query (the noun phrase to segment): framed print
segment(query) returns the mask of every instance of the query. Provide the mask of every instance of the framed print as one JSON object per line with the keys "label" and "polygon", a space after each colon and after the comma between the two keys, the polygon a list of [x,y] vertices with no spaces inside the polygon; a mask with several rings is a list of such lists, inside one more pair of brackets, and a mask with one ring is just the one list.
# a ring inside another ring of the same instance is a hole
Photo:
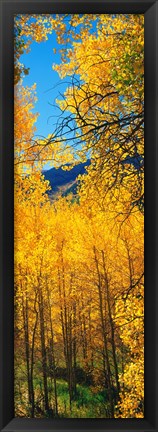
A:
{"label": "framed print", "polygon": [[1,195],[1,276],[0,325],[1,357],[0,378],[1,388],[0,429],[4,432],[38,430],[55,430],[158,431],[157,366],[158,357],[157,332],[157,232],[156,227],[157,205],[157,133],[158,7],[158,1],[80,1],[1,1],[2,55],[2,84]]}

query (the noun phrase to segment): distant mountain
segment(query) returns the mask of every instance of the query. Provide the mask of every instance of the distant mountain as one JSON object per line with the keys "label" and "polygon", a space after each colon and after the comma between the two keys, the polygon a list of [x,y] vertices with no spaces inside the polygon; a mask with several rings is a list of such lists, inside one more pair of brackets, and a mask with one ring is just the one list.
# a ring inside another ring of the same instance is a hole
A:
{"label": "distant mountain", "polygon": [[143,158],[137,153],[136,152],[134,156],[130,156],[130,155],[125,158],[122,162],[123,166],[125,164],[129,164],[134,166],[135,169],[140,170],[144,165],[144,158]]}
{"label": "distant mountain", "polygon": [[[49,181],[50,182],[51,190],[48,194],[53,195],[59,193],[60,193],[64,196],[71,192],[71,193],[76,194],[78,183],[77,177],[86,173],[86,167],[90,165],[91,162],[89,158],[86,162],[82,163],[80,163],[67,171],[63,170],[61,167],[57,168],[52,168],[46,171],[43,171],[42,174],[44,175],[45,179]],[[67,164],[68,167],[72,166],[69,164]]]}
{"label": "distant mountain", "polygon": [[[52,168],[48,170],[42,172],[46,180],[50,182],[51,189],[48,193],[53,199],[53,195],[57,195],[59,192],[62,196],[66,196],[70,193],[74,193],[72,194],[76,196],[78,184],[78,180],[77,179],[79,174],[82,175],[86,173],[86,169],[90,164],[91,163],[90,159],[87,159],[87,161],[83,163],[80,163],[67,171],[63,170],[61,167],[57,168]],[[141,158],[139,154],[135,154],[132,158],[132,156],[128,156],[121,162],[123,165],[126,164],[134,165],[135,169],[139,170],[142,166],[144,162],[142,158]],[[66,164],[67,166],[71,167],[71,164]]]}

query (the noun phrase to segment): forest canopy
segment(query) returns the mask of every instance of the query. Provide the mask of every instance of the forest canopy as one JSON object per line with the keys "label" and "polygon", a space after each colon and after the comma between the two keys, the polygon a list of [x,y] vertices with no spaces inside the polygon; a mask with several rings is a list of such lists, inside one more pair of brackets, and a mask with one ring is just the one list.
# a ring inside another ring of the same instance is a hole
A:
{"label": "forest canopy", "polygon": [[[17,417],[144,418],[144,15],[74,14],[54,15],[16,15],[14,30],[14,70],[15,98],[14,105],[15,225],[15,303],[15,413]],[[59,94],[55,101],[59,114],[53,121],[52,133],[47,136],[38,136],[36,122],[41,113],[35,113],[38,90],[33,82],[30,87],[25,84],[25,80],[30,71],[21,60],[22,55],[30,52],[32,44],[46,42],[54,36],[58,45],[52,46],[53,54],[52,69],[58,73],[58,80],[65,81],[65,90]],[[57,193],[46,178],[44,167],[48,164],[59,172],[72,171],[76,166],[84,164],[84,173],[77,175],[64,194],[60,186]]]}

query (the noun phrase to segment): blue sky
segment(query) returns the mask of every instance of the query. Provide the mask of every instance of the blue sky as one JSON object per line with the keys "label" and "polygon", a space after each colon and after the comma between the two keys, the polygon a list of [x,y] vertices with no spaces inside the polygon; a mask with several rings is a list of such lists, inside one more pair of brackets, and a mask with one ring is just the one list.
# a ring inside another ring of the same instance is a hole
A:
{"label": "blue sky", "polygon": [[[36,130],[35,137],[42,137],[46,138],[49,134],[53,134],[55,129],[55,124],[58,119],[58,115],[61,113],[57,105],[54,106],[56,97],[58,99],[62,98],[59,93],[63,94],[68,86],[70,78],[61,79],[56,71],[52,69],[53,64],[61,64],[61,60],[59,50],[63,47],[57,43],[55,30],[48,36],[48,40],[39,43],[34,41],[31,43],[29,52],[20,56],[20,62],[24,64],[25,68],[29,68],[29,74],[24,77],[22,85],[30,87],[36,82],[36,89],[37,101],[33,110],[35,112],[39,114],[38,118],[35,124],[36,126]],[[93,22],[92,33],[96,28],[96,22]],[[50,169],[50,164],[45,165],[45,169]],[[78,31],[79,33],[80,26],[79,25]],[[56,53],[53,52],[55,48]]]}
{"label": "blue sky", "polygon": [[[34,111],[40,114],[36,123],[37,130],[36,134],[41,135],[45,137],[49,134],[53,132],[54,128],[53,124],[54,124],[56,120],[54,116],[59,114],[59,110],[54,108],[51,104],[54,104],[55,98],[59,97],[59,90],[62,94],[67,87],[67,84],[62,81],[57,73],[52,68],[53,63],[60,63],[60,55],[52,53],[54,48],[59,48],[59,45],[57,44],[55,32],[48,36],[48,40],[40,43],[34,42],[31,44],[31,48],[30,52],[21,56],[20,61],[28,68],[30,68],[29,73],[24,79],[23,84],[25,86],[30,86],[36,83],[36,88],[38,101],[36,103]],[[58,84],[60,85],[54,88],[52,88]]]}

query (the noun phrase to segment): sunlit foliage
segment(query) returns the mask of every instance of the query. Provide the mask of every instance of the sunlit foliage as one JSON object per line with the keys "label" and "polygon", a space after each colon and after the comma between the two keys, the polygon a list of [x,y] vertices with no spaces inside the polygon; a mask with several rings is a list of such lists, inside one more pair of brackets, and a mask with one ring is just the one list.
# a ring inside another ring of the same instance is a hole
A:
{"label": "sunlit foliage", "polygon": [[[40,417],[81,417],[126,418],[143,417],[144,395],[144,334],[143,330],[144,304],[143,277],[144,273],[143,250],[144,235],[143,202],[144,169],[143,118],[144,99],[143,66],[144,53],[143,15],[46,15],[37,16],[19,15],[15,20],[15,208],[15,410],[17,416]],[[61,78],[70,77],[70,83],[64,95],[57,100],[62,114],[51,136],[40,139],[36,135],[36,122],[38,114],[34,113],[36,98],[36,84],[29,88],[24,86],[25,67],[19,63],[21,54],[31,48],[31,41],[42,42],[55,30],[61,53],[61,64],[53,66]],[[65,198],[59,195],[50,200],[49,195],[51,189],[41,172],[45,163],[49,161],[56,167],[63,165],[63,169],[70,169],[76,163],[86,160],[90,154],[91,163],[86,174],[78,178],[77,198],[70,194]]]}

